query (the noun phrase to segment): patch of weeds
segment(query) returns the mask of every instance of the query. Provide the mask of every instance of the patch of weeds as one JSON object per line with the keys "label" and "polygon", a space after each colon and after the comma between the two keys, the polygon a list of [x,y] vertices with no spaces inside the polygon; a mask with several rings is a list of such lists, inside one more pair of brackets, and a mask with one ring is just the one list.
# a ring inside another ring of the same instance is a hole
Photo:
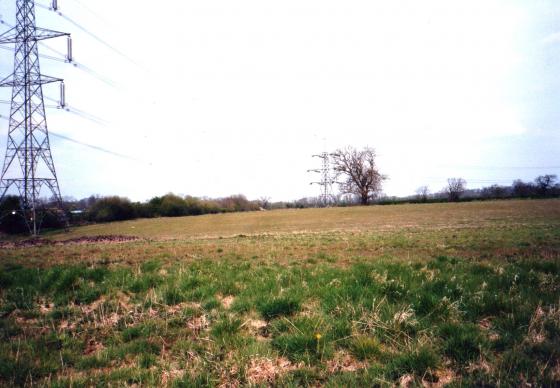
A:
{"label": "patch of weeds", "polygon": [[374,279],[371,275],[373,270],[372,266],[364,263],[355,264],[352,268],[351,273],[354,280],[356,284],[362,287],[376,286]]}
{"label": "patch of weeds", "polygon": [[288,334],[282,335],[273,339],[272,345],[293,361],[309,360],[310,357],[315,359],[319,354],[319,343],[316,337],[298,333],[296,334]]}
{"label": "patch of weeds", "polygon": [[244,313],[249,311],[253,308],[253,304],[248,300],[244,298],[240,297],[236,298],[231,306],[231,311],[233,311],[239,313]]}
{"label": "patch of weeds", "polygon": [[193,340],[187,339],[180,339],[173,344],[171,348],[174,354],[177,354],[183,357],[191,357],[192,353],[196,353],[201,354],[207,350],[202,343]]}
{"label": "patch of weeds", "polygon": [[141,354],[138,359],[138,367],[143,369],[147,369],[156,364],[156,360],[157,360],[155,355],[147,353],[148,354]]}
{"label": "patch of weeds", "polygon": [[351,339],[349,346],[349,350],[354,356],[360,360],[372,359],[377,358],[382,355],[382,350],[381,350],[379,341],[375,337],[359,336]]}
{"label": "patch of weeds", "polygon": [[145,292],[152,288],[154,288],[161,284],[163,280],[160,275],[149,273],[147,274],[141,275],[135,278],[129,285],[128,290],[135,293]]}
{"label": "patch of weeds", "polygon": [[480,332],[479,328],[473,324],[463,324],[447,323],[439,326],[439,335],[444,339],[443,350],[445,355],[453,359],[460,364],[464,364],[470,361],[475,360],[480,357],[481,348],[485,345],[484,338]]}
{"label": "patch of weeds", "polygon": [[35,302],[37,295],[37,291],[30,287],[16,287],[8,290],[5,294],[4,298],[4,302],[2,306],[2,310],[6,313],[11,312],[16,309],[25,310],[33,309],[35,306]]}
{"label": "patch of weeds", "polygon": [[148,260],[144,262],[140,265],[140,268],[143,273],[152,273],[157,271],[161,268],[162,264],[160,260],[155,259],[151,259],[153,260]]}
{"label": "patch of weeds", "polygon": [[119,382],[124,386],[129,386],[133,385],[138,386],[157,386],[160,381],[160,378],[150,371],[134,368],[123,368],[114,370],[107,376],[101,376],[97,384],[103,386],[112,386],[111,382]]}
{"label": "patch of weeds", "polygon": [[74,302],[79,305],[89,304],[99,299],[102,294],[103,294],[102,290],[91,287],[80,287],[75,294]]}
{"label": "patch of weeds", "polygon": [[239,330],[242,324],[241,320],[237,318],[233,318],[229,316],[224,316],[212,325],[211,332],[212,336],[218,339],[224,340],[235,335]]}
{"label": "patch of weeds", "polygon": [[151,327],[146,325],[136,325],[138,326],[134,326],[128,327],[122,331],[121,335],[124,342],[129,342],[138,338],[143,337],[149,336],[151,332]]}
{"label": "patch of weeds", "polygon": [[427,265],[429,269],[435,269],[444,270],[450,267],[451,266],[456,265],[458,261],[456,258],[441,255],[437,257],[436,256],[435,260],[430,261]]}
{"label": "patch of weeds", "polygon": [[387,297],[389,301],[398,301],[403,299],[407,295],[407,290],[404,284],[399,281],[395,279],[391,279],[384,283],[380,288],[381,292]]}
{"label": "patch of weeds", "polygon": [[352,333],[352,326],[351,321],[349,317],[342,317],[338,319],[332,319],[330,322],[330,329],[328,333],[328,338],[336,342],[338,346],[342,346],[346,345],[349,341]]}
{"label": "patch of weeds", "polygon": [[396,379],[406,374],[413,374],[421,377],[436,369],[439,364],[439,359],[435,352],[431,349],[426,347],[421,348],[412,352],[399,355],[392,359],[387,366],[387,372],[391,378]]}
{"label": "patch of weeds", "polygon": [[39,374],[32,367],[29,363],[24,360],[20,359],[16,360],[0,355],[0,381],[13,384],[15,386],[25,386],[25,383],[28,381],[29,377],[39,377]]}
{"label": "patch of weeds", "polygon": [[205,310],[210,311],[219,308],[221,304],[220,303],[215,297],[211,297],[203,302],[202,306]]}
{"label": "patch of weeds", "polygon": [[77,361],[75,365],[76,369],[81,370],[97,369],[104,368],[110,365],[111,361],[107,355],[108,354],[104,352],[98,355],[93,355],[84,357]]}
{"label": "patch of weeds", "polygon": [[184,293],[178,288],[171,286],[165,289],[162,294],[163,302],[167,305],[173,306],[185,301],[186,299]]}
{"label": "patch of weeds", "polygon": [[193,376],[187,373],[181,379],[175,380],[172,384],[172,388],[184,388],[207,387],[213,387],[217,386],[218,381],[208,372],[204,372],[200,374]]}
{"label": "patch of weeds", "polygon": [[479,296],[469,299],[465,304],[465,308],[468,317],[474,320],[480,317],[493,316],[498,316],[512,309],[510,297],[501,290],[497,290],[494,292],[484,292]]}
{"label": "patch of weeds", "polygon": [[494,274],[494,272],[493,268],[488,265],[479,263],[477,263],[470,266],[470,271],[472,275],[479,276],[489,276]]}
{"label": "patch of weeds", "polygon": [[187,300],[198,301],[203,301],[206,299],[213,298],[216,293],[216,286],[213,282],[209,282],[202,286],[197,288],[194,288],[190,290],[185,292],[185,296]]}
{"label": "patch of weeds", "polygon": [[505,376],[511,379],[519,379],[519,376],[523,376],[528,383],[532,382],[539,373],[539,365],[536,359],[517,349],[506,351],[504,354],[502,362],[502,369],[505,373]]}
{"label": "patch of weeds", "polygon": [[12,337],[19,335],[22,331],[20,327],[11,319],[4,319],[0,320],[0,339],[4,340],[8,340]]}
{"label": "patch of weeds", "polygon": [[157,344],[152,341],[144,339],[137,339],[123,345],[115,346],[110,349],[109,357],[113,359],[118,358],[124,358],[128,354],[160,354],[160,348]]}
{"label": "patch of weeds", "polygon": [[315,255],[315,257],[319,260],[323,260],[329,262],[333,262],[333,258],[329,256],[326,252],[320,252]]}
{"label": "patch of weeds", "polygon": [[270,327],[270,332],[274,337],[271,343],[273,347],[277,349],[283,354],[293,361],[304,361],[308,363],[314,363],[319,360],[330,357],[332,353],[332,342],[329,340],[328,327],[321,319],[304,317],[305,318],[299,318],[291,322],[286,319],[282,319],[273,321]]}
{"label": "patch of weeds", "polygon": [[68,319],[74,316],[76,312],[74,308],[66,306],[60,306],[62,307],[57,307],[52,310],[52,311],[48,313],[47,317],[51,319],[56,320]]}
{"label": "patch of weeds", "polygon": [[218,285],[217,290],[218,291],[223,295],[237,295],[239,292],[239,287],[234,280],[229,280],[225,281],[221,281]]}
{"label": "patch of weeds", "polygon": [[281,297],[268,301],[262,302],[257,304],[257,309],[264,319],[269,320],[281,316],[287,316],[292,315],[301,310],[301,306],[299,301],[293,298],[285,297]]}
{"label": "patch of weeds", "polygon": [[325,387],[329,388],[348,387],[379,387],[384,386],[380,383],[385,381],[383,378],[383,368],[373,366],[373,367],[359,371],[338,374],[330,378],[326,383]]}
{"label": "patch of weeds", "polygon": [[282,380],[282,384],[279,386],[296,387],[304,387],[321,386],[324,380],[320,373],[316,370],[311,368],[301,368],[289,372]]}
{"label": "patch of weeds", "polygon": [[184,308],[181,313],[181,318],[186,320],[192,318],[201,316],[203,312],[198,308],[196,307],[189,307],[191,306]]}

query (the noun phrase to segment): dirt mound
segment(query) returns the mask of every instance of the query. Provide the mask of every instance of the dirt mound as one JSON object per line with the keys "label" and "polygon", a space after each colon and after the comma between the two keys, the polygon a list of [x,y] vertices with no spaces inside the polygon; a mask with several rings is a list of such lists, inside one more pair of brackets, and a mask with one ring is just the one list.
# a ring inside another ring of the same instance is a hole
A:
{"label": "dirt mound", "polygon": [[109,244],[129,242],[140,240],[138,237],[134,236],[106,235],[100,236],[87,236],[58,241],[36,238],[18,241],[0,242],[0,248],[21,248],[47,246],[61,246],[75,244]]}

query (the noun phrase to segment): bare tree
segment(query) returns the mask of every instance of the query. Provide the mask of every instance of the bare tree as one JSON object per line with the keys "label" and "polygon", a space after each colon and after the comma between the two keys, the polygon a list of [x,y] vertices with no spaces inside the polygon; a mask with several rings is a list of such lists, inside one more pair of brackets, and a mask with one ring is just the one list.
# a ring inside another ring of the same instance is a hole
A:
{"label": "bare tree", "polygon": [[359,198],[362,205],[366,205],[381,192],[382,183],[387,177],[379,173],[378,169],[375,162],[376,156],[375,150],[369,147],[359,150],[352,147],[348,147],[344,149],[340,149],[331,154],[333,170],[334,170],[342,193],[355,195]]}
{"label": "bare tree", "polygon": [[508,188],[506,187],[495,184],[488,187],[484,187],[481,191],[481,195],[483,198],[492,199],[504,198],[506,197],[508,193]]}
{"label": "bare tree", "polygon": [[422,202],[427,202],[429,195],[430,194],[428,186],[421,186],[416,190],[417,198],[418,200]]}
{"label": "bare tree", "polygon": [[264,197],[259,198],[258,202],[261,209],[266,210],[270,210],[271,206],[270,199],[270,197],[262,196]]}
{"label": "bare tree", "polygon": [[522,180],[518,179],[513,182],[512,187],[513,196],[515,197],[519,197],[524,198],[532,196],[536,190],[534,185],[531,183],[523,182]]}
{"label": "bare tree", "polygon": [[448,185],[445,189],[445,193],[447,194],[449,201],[455,202],[458,201],[463,194],[465,190],[466,186],[466,181],[462,178],[448,178]]}
{"label": "bare tree", "polygon": [[555,185],[555,184],[557,177],[556,175],[546,174],[548,175],[543,175],[536,178],[535,181],[538,196],[543,196],[543,197],[548,195],[551,191]]}

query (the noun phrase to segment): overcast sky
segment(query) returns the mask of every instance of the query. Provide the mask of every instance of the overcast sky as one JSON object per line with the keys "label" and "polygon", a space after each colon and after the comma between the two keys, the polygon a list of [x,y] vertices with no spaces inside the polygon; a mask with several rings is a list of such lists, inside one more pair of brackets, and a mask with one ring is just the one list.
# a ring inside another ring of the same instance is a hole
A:
{"label": "overcast sky", "polygon": [[[58,0],[62,16],[42,8],[36,9],[39,26],[73,33],[74,55],[79,67],[42,59],[42,73],[67,79],[67,104],[96,118],[87,119],[72,113],[51,109],[47,112],[50,131],[121,155],[112,155],[52,136],[51,143],[63,195],[79,198],[94,194],[116,194],[140,201],[169,192],[216,197],[242,192],[250,198],[268,196],[275,200],[289,200],[318,194],[318,187],[308,185],[315,178],[306,170],[320,166],[313,154],[350,145],[375,147],[381,171],[390,177],[383,188],[386,195],[412,195],[418,186],[428,185],[433,192],[441,190],[448,177],[464,177],[469,188],[510,183],[516,178],[530,180],[543,173],[560,173],[560,3],[556,0],[393,0],[389,1],[357,0],[208,0],[202,1]],[[0,50],[0,75],[10,74],[13,63],[12,53]],[[0,1],[2,20],[14,24],[14,1]],[[8,121],[0,120],[0,157],[4,155]],[[65,40],[47,42],[50,47],[64,52]],[[45,87],[45,94],[57,99],[57,87]],[[7,117],[10,105],[0,104],[0,114]],[[9,100],[10,90],[2,90],[0,100]],[[43,45],[40,53],[57,56]]]}

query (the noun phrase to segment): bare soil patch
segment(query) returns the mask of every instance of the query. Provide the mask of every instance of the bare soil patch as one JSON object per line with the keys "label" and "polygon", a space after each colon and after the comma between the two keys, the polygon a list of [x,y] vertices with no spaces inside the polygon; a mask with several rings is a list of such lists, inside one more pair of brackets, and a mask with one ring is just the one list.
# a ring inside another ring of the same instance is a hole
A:
{"label": "bare soil patch", "polygon": [[28,248],[32,247],[55,246],[75,245],[94,244],[111,244],[137,241],[141,239],[135,236],[108,235],[102,235],[98,236],[87,236],[57,241],[39,238],[28,239],[19,241],[0,242],[0,248]]}

